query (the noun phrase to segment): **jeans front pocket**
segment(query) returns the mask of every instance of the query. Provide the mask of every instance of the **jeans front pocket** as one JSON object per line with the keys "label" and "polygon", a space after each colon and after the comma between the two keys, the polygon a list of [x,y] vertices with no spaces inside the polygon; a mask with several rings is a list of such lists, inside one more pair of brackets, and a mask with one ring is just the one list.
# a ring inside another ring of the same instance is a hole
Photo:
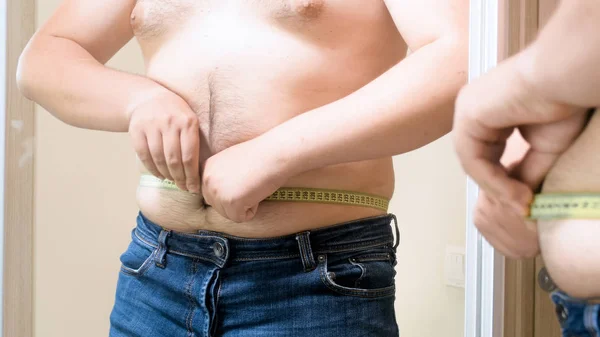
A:
{"label": "jeans front pocket", "polygon": [[121,265],[121,272],[125,274],[138,277],[143,275],[153,264],[157,249],[137,237],[134,230],[132,237],[132,240],[127,249],[120,257]]}
{"label": "jeans front pocket", "polygon": [[392,296],[395,294],[395,255],[391,249],[386,247],[381,247],[367,250],[341,253],[336,253],[322,254],[318,256],[318,267],[321,280],[324,284],[328,288],[342,295],[372,298]]}

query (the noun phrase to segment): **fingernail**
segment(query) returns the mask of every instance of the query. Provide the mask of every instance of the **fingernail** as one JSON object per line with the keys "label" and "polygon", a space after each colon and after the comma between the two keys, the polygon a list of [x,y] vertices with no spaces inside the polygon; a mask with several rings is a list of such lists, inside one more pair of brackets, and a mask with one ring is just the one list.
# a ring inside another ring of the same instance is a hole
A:
{"label": "fingernail", "polygon": [[199,193],[199,186],[194,184],[190,184],[189,186],[188,184],[188,190],[194,194],[195,194]]}

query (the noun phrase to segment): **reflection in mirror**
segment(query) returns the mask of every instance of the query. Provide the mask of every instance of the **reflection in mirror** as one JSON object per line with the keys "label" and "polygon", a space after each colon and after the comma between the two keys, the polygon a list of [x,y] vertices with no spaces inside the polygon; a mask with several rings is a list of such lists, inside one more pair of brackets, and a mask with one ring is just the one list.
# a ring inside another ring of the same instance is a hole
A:
{"label": "reflection in mirror", "polygon": [[173,336],[178,335],[339,336],[409,336],[463,336],[464,317],[465,178],[453,154],[450,137],[454,99],[467,78],[468,1],[375,1],[295,0],[271,2],[245,1],[205,1],[107,0],[100,2],[55,0],[36,3],[37,32],[21,55],[18,74],[19,90],[36,104],[35,172],[34,291],[35,331],[44,336],[74,336],[85,330],[88,336]]}

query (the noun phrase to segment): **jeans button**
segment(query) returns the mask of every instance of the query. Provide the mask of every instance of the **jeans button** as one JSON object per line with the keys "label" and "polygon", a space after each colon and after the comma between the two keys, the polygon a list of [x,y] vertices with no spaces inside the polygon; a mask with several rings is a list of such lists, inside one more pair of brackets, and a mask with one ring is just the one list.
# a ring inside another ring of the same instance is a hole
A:
{"label": "jeans button", "polygon": [[550,276],[546,268],[542,268],[539,272],[538,277],[538,283],[541,289],[547,292],[552,292],[557,289],[557,288]]}
{"label": "jeans button", "polygon": [[568,313],[566,309],[563,305],[558,304],[556,307],[556,313],[558,317],[559,322],[562,324],[568,319]]}
{"label": "jeans button", "polygon": [[213,245],[213,250],[214,254],[218,257],[222,257],[224,254],[225,250],[223,244],[219,242],[215,242]]}

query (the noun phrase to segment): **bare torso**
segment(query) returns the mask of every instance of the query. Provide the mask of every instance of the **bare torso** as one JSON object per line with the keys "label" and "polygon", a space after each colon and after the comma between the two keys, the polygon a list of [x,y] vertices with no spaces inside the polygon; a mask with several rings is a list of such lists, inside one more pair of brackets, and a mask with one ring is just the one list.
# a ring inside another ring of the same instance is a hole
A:
{"label": "bare torso", "polygon": [[[590,220],[574,220],[538,221],[538,229],[543,258],[549,272],[557,285],[571,296],[583,298],[600,298],[600,251],[598,244],[600,240],[600,219]],[[600,157],[597,150],[600,139],[600,115],[597,111],[584,133],[570,149],[560,158],[547,177],[544,186],[544,193],[560,192],[575,193],[581,192],[600,193]]]}
{"label": "bare torso", "polygon": [[[297,115],[341,98],[360,88],[400,61],[405,56],[407,47],[396,28],[382,0],[365,1],[359,0],[242,0],[233,1],[213,0],[139,0],[131,16],[131,23],[144,55],[147,76],[181,96],[198,115],[201,133],[201,161],[228,147],[253,138]],[[202,198],[185,192],[139,187],[138,203],[145,216],[166,228],[181,231],[212,230],[245,237],[265,237],[281,235],[383,213],[371,208],[317,204],[262,202],[255,218],[250,222],[238,224],[223,218],[213,208],[203,206]],[[391,157],[376,160],[338,165],[304,173],[289,180],[285,186],[345,189],[392,197],[394,177]]]}

